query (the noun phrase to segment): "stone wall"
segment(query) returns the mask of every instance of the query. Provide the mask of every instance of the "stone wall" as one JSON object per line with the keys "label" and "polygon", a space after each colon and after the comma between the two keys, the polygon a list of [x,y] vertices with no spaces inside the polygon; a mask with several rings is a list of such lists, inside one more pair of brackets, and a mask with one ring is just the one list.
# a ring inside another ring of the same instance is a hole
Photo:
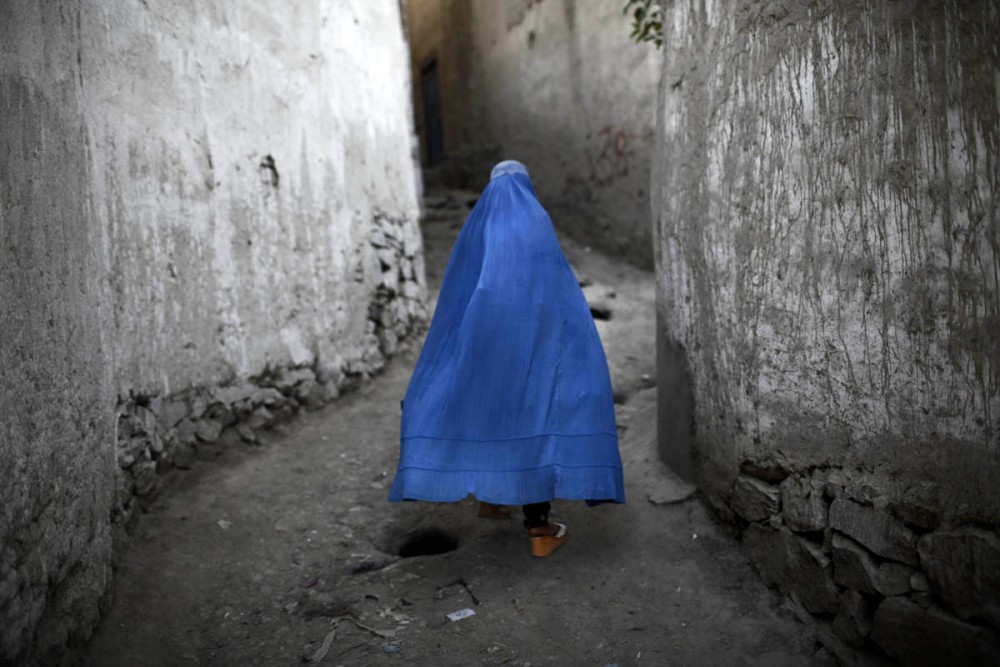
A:
{"label": "stone wall", "polygon": [[[601,0],[512,0],[508,2],[469,2],[465,0],[409,0],[410,30],[415,71],[436,57],[441,78],[444,131],[447,156],[442,178],[448,184],[479,189],[487,184],[490,166],[500,159],[518,159],[528,166],[541,201],[552,213],[555,224],[582,241],[651,269],[649,194],[650,147],[653,139],[659,53],[650,45],[637,46],[629,39],[630,19],[622,13],[624,3]],[[418,126],[422,126],[422,102],[415,86],[415,104]]]}
{"label": "stone wall", "polygon": [[219,2],[95,3],[10,1],[0,4],[0,347],[0,559],[0,664],[54,664],[88,638],[110,589],[114,553],[141,500],[155,491],[161,472],[257,438],[260,429],[332,397],[378,369],[425,317],[424,285],[406,48],[397,1]]}
{"label": "stone wall", "polygon": [[707,499],[742,530],[748,553],[765,579],[795,600],[804,615],[823,624],[828,647],[845,665],[883,653],[905,664],[997,664],[1000,586],[1000,191],[1000,55],[995,37],[1000,30],[1000,13],[993,3],[761,2],[684,1],[666,4],[665,45],[653,182],[661,356],[674,373],[660,378],[664,429],[661,447],[669,458],[692,446],[696,476]]}

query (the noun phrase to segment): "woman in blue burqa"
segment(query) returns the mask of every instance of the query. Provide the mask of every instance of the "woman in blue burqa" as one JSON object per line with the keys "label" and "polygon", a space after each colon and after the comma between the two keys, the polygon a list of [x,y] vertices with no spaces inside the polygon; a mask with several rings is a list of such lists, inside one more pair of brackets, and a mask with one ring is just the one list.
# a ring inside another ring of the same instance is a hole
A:
{"label": "woman in blue burqa", "polygon": [[537,200],[526,167],[513,160],[495,165],[491,180],[468,217],[453,247],[430,328],[403,401],[400,460],[388,500],[458,501],[471,494],[480,501],[480,516],[504,518],[502,506],[522,505],[533,556],[546,557],[569,538],[566,525],[549,521],[550,501],[556,498],[600,502],[624,502],[624,489],[611,384],[605,354],[585,298],[562,251],[549,216]]}

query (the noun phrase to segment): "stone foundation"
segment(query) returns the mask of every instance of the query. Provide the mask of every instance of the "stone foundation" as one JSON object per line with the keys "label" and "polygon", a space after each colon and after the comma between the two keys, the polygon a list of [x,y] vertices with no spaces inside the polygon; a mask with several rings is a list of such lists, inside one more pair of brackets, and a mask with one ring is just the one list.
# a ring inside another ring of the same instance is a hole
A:
{"label": "stone foundation", "polygon": [[427,325],[426,291],[421,240],[415,226],[380,214],[373,222],[370,244],[377,256],[382,274],[370,303],[364,344],[357,359],[336,358],[326,363],[319,359],[308,365],[269,369],[239,382],[211,387],[194,388],[168,395],[119,397],[116,408],[117,422],[116,460],[119,468],[112,521],[116,527],[129,528],[142,501],[155,493],[162,473],[173,468],[190,469],[198,459],[216,458],[223,448],[258,444],[258,434],[292,418],[301,411],[317,409],[381,370],[388,357],[410,342]]}
{"label": "stone foundation", "polygon": [[778,588],[806,612],[804,619],[824,626],[824,643],[843,665],[867,664],[887,655],[906,665],[1000,665],[1000,539],[995,528],[970,522],[943,523],[941,510],[932,503],[897,501],[878,492],[885,482],[861,473],[832,468],[790,471],[747,463],[734,481],[726,507],[742,529],[745,551],[767,584]]}

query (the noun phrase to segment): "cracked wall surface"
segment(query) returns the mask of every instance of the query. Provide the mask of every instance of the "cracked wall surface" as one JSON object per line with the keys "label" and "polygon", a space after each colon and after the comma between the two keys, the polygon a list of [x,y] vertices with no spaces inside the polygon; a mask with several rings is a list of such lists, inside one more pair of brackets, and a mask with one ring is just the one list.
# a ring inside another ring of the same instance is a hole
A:
{"label": "cracked wall surface", "polygon": [[0,309],[0,465],[6,471],[0,493],[0,664],[54,663],[89,636],[109,587],[122,529],[136,516],[137,499],[155,491],[158,473],[210,454],[213,447],[255,440],[255,430],[331,398],[373,372],[424,319],[426,290],[419,227],[407,54],[397,2],[310,1],[291,5],[264,0],[212,4],[5,1],[0,8]]}
{"label": "cracked wall surface", "polygon": [[[990,3],[746,2],[736,6],[708,0],[668,3],[653,188],[661,340],[679,373],[671,390],[677,423],[663,449],[693,443],[697,477],[712,504],[745,527],[765,578],[805,603],[809,612],[838,615],[834,635],[854,649],[872,646],[908,663],[926,649],[916,636],[964,635],[975,648],[996,635],[997,616],[972,590],[1000,591],[1000,214],[1000,57],[995,36],[1000,28],[1000,12]],[[861,563],[866,576],[888,563],[910,568],[906,585],[874,587],[843,571]],[[816,587],[803,588],[793,574],[804,561],[817,567]],[[950,541],[963,556],[932,546]],[[987,654],[970,648],[970,665]]]}

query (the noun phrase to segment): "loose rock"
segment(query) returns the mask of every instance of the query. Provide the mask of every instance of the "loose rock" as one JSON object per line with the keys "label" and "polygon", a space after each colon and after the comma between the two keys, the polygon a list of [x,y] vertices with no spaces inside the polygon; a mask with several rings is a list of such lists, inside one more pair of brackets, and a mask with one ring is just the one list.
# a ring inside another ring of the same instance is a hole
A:
{"label": "loose rock", "polygon": [[218,404],[214,404],[205,412],[205,417],[218,421],[223,426],[230,426],[238,421],[238,417],[230,406]]}
{"label": "loose rock", "polygon": [[141,497],[149,495],[154,491],[157,485],[156,463],[152,461],[140,461],[132,466],[131,471],[134,476],[135,486],[135,494]]}
{"label": "loose rock", "polygon": [[193,444],[196,440],[196,427],[194,423],[186,419],[176,425],[175,436],[180,444]]}
{"label": "loose rock", "polygon": [[395,272],[398,261],[398,257],[394,251],[388,248],[381,248],[376,252],[382,269],[387,270],[391,269]]}
{"label": "loose rock", "polygon": [[402,283],[402,292],[403,296],[409,299],[419,299],[421,291],[419,285],[412,281],[406,281]]}
{"label": "loose rock", "polygon": [[246,423],[241,423],[234,427],[235,431],[244,442],[249,443],[257,443],[257,436],[254,430]]}
{"label": "loose rock", "polygon": [[285,398],[280,391],[272,387],[256,388],[250,398],[253,403],[259,405],[264,405],[270,407],[275,405],[284,404]]}
{"label": "loose rock", "polygon": [[210,443],[214,442],[218,439],[223,426],[220,422],[212,419],[201,419],[195,425],[195,434],[198,440],[202,442]]}
{"label": "loose rock", "polygon": [[878,564],[869,552],[853,541],[835,532],[832,537],[831,546],[835,581],[845,587],[869,594],[874,594],[876,590],[874,582],[878,575]]}
{"label": "loose rock", "polygon": [[235,386],[221,387],[214,388],[211,393],[212,398],[214,403],[225,405],[232,405],[251,397],[256,389],[254,385],[247,383]]}
{"label": "loose rock", "polygon": [[254,410],[246,422],[249,427],[256,431],[272,423],[274,416],[266,407],[261,406]]}
{"label": "loose rock", "polygon": [[893,514],[907,525],[920,530],[935,530],[941,525],[941,514],[939,510],[929,505],[912,502],[891,503],[890,509]]}
{"label": "loose rock", "polygon": [[830,526],[835,529],[851,537],[859,543],[880,556],[913,565],[918,565],[915,535],[899,521],[886,512],[871,507],[867,507],[846,499],[838,498],[833,501],[830,510]]}
{"label": "loose rock", "polygon": [[963,619],[986,619],[996,628],[1000,628],[1000,538],[989,532],[973,528],[931,533],[921,538],[918,545],[921,562],[933,589],[945,604]]}
{"label": "loose rock", "polygon": [[864,645],[871,630],[874,612],[874,608],[868,600],[857,591],[847,590],[841,599],[841,606],[833,623],[833,629],[842,639],[852,646],[859,647]]}
{"label": "loose rock", "polygon": [[160,422],[165,429],[173,428],[176,425],[183,419],[188,416],[188,407],[185,401],[178,400],[166,401],[160,404],[160,411],[157,415]]}
{"label": "loose rock", "polygon": [[823,554],[820,547],[794,534],[786,528],[778,530],[763,527],[752,523],[744,534],[744,544],[748,554],[767,585],[779,587],[783,592],[794,595],[810,613],[833,613],[839,610],[840,604],[837,588],[833,581],[829,559]]}
{"label": "loose rock", "polygon": [[205,413],[208,407],[208,400],[203,396],[198,396],[191,400],[191,404],[189,418],[195,420],[200,419]]}
{"label": "loose rock", "polygon": [[749,477],[740,476],[735,480],[730,501],[733,510],[748,521],[761,521],[778,512],[780,505],[780,488]]}
{"label": "loose rock", "polygon": [[794,531],[810,532],[822,530],[826,527],[828,519],[828,507],[822,493],[822,485],[814,486],[812,480],[796,476],[790,476],[783,481],[780,486],[782,510],[785,524]]}
{"label": "loose rock", "polygon": [[887,596],[901,595],[907,593],[911,590],[910,581],[915,569],[903,564],[894,562],[884,562],[879,567],[873,580],[876,590],[883,595]]}
{"label": "loose rock", "polygon": [[943,665],[952,665],[992,667],[1000,663],[1000,639],[994,634],[934,609],[924,609],[904,597],[892,597],[884,600],[875,613],[871,637],[884,651],[905,665],[936,667]]}
{"label": "loose rock", "polygon": [[217,441],[217,443],[220,447],[227,448],[235,447],[241,443],[242,439],[234,427],[227,427],[222,430]]}

